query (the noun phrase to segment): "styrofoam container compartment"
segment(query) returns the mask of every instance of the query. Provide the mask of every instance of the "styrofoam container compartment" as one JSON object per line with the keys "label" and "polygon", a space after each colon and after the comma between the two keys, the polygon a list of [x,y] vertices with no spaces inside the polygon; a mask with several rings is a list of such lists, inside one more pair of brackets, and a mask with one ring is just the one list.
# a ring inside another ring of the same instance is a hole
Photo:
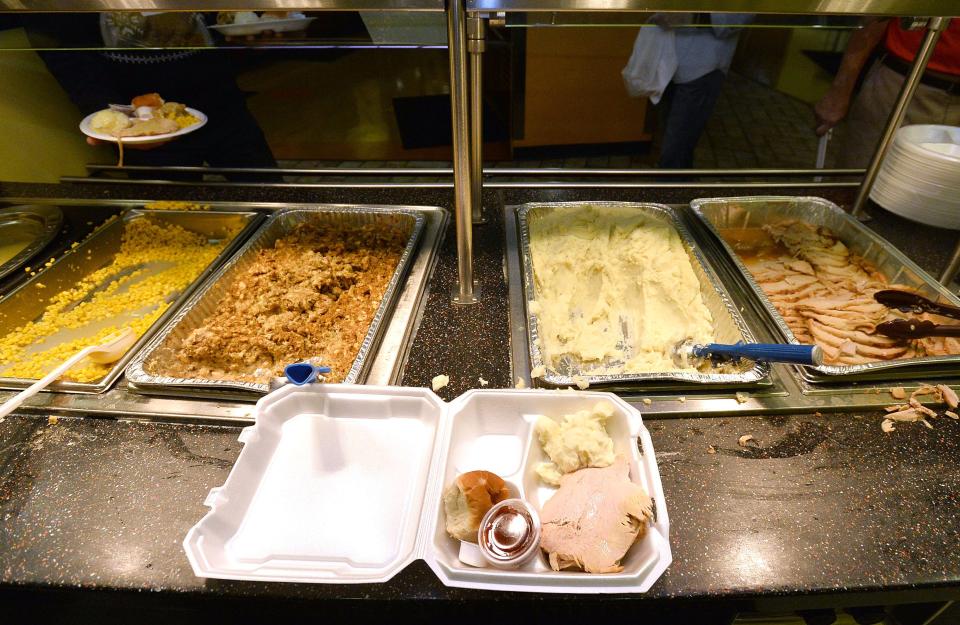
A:
{"label": "styrofoam container compartment", "polygon": [[[310,583],[384,583],[416,559],[423,559],[447,586],[533,592],[600,593],[645,592],[672,563],[667,510],[651,439],[636,410],[612,393],[527,390],[471,390],[448,405],[426,388],[312,384],[301,387],[286,385],[257,402],[255,425],[245,428],[238,439],[245,445],[224,486],[212,489],[204,504],[212,509],[187,535],[183,545],[195,573],[200,577]],[[543,553],[516,571],[471,566],[459,561],[460,543],[445,532],[441,493],[459,474],[478,469],[493,471],[505,479],[513,496],[524,498],[539,510],[556,489],[541,483],[533,469],[544,457],[533,427],[538,414],[554,418],[593,407],[599,401],[612,405],[615,415],[606,423],[617,453],[630,457],[630,478],[644,487],[654,501],[655,519],[644,536],[627,552],[621,573],[601,574],[551,570]]]}

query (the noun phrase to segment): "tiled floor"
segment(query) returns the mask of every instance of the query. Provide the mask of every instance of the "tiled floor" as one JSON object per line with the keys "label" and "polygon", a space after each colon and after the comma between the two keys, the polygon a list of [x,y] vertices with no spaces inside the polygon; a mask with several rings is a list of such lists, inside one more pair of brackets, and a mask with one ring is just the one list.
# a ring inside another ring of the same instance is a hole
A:
{"label": "tiled floor", "polygon": [[731,73],[725,83],[713,115],[695,151],[695,166],[706,168],[745,168],[758,167],[795,168],[814,167],[818,141],[813,129],[813,113],[810,105],[768,87]]}
{"label": "tiled floor", "polygon": [[[754,168],[783,168],[812,167],[815,163],[817,139],[813,132],[813,114],[810,105],[736,74],[730,74],[725,82],[715,111],[695,151],[695,167],[727,169]],[[623,154],[555,159],[529,159],[489,163],[491,167],[651,168],[656,160],[656,146],[647,154],[627,155]],[[354,161],[333,162],[311,161],[282,161],[281,167],[308,168],[449,167],[450,163],[442,161]],[[291,177],[290,182],[306,180],[300,177]]]}

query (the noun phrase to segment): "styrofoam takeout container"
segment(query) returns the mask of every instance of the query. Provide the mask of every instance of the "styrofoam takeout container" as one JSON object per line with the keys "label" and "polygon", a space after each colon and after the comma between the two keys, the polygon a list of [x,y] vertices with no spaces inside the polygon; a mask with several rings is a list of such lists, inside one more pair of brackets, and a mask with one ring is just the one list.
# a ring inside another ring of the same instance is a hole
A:
{"label": "styrofoam takeout container", "polygon": [[[262,398],[255,406],[256,425],[244,429],[238,439],[245,445],[224,486],[212,489],[205,502],[212,510],[188,532],[183,545],[195,573],[200,577],[308,583],[375,583],[386,582],[413,561],[422,558],[447,586],[514,591],[581,593],[626,593],[647,591],[672,562],[667,509],[650,436],[636,410],[612,393],[526,390],[471,390],[448,405],[426,388],[312,384],[301,387],[288,385]],[[624,571],[612,575],[550,570],[543,553],[516,571],[473,567],[459,561],[460,542],[446,535],[441,491],[461,473],[482,468],[503,476],[513,495],[524,498],[539,510],[556,489],[542,484],[533,469],[545,457],[532,427],[538,415],[556,417],[592,407],[600,401],[612,405],[615,415],[606,423],[617,453],[630,457],[630,478],[645,488],[655,503],[655,520],[623,560]]]}

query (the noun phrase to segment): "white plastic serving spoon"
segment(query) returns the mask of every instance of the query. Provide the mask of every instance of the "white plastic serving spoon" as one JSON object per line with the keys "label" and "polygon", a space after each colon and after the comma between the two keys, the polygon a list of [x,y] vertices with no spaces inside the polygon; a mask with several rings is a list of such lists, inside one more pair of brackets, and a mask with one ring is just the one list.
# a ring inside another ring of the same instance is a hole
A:
{"label": "white plastic serving spoon", "polygon": [[133,344],[137,337],[131,328],[125,329],[108,336],[102,344],[86,347],[65,361],[44,377],[0,406],[0,421],[23,404],[28,399],[38,393],[83,359],[87,358],[98,364],[110,364],[120,359]]}

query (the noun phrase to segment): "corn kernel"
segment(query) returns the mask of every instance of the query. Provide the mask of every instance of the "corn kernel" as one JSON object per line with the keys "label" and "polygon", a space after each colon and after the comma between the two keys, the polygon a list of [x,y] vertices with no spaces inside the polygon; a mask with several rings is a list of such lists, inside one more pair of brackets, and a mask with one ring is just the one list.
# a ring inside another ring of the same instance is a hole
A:
{"label": "corn kernel", "polygon": [[144,205],[144,209],[157,210],[184,210],[188,211],[195,210],[207,210],[211,208],[211,205],[207,204],[201,204],[192,202],[180,201],[155,201]]}

